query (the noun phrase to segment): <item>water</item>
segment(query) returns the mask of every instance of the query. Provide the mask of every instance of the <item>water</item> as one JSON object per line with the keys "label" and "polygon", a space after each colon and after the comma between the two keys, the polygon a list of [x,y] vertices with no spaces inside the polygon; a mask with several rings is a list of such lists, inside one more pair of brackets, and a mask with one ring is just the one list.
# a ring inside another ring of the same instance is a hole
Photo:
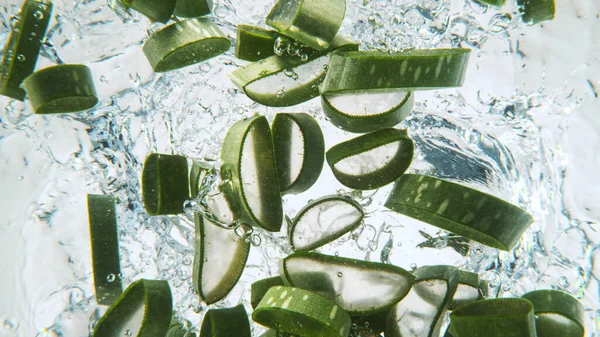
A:
{"label": "water", "polygon": [[[588,336],[600,336],[600,244],[598,175],[594,172],[600,160],[593,150],[600,146],[597,89],[600,83],[599,4],[584,0],[558,3],[556,20],[533,27],[523,25],[511,0],[501,11],[472,1],[351,0],[341,32],[360,40],[363,49],[400,50],[409,47],[467,47],[473,50],[464,88],[417,93],[415,110],[403,124],[416,143],[416,157],[409,170],[457,180],[525,207],[537,219],[516,249],[508,254],[464,241],[391,212],[381,206],[390,187],[373,192],[351,192],[351,196],[365,206],[368,214],[362,226],[319,250],[325,253],[393,263],[408,270],[428,264],[454,264],[480,273],[490,284],[489,294],[512,297],[537,288],[563,289],[577,296],[586,308]],[[160,75],[153,74],[140,48],[149,31],[160,29],[142,16],[124,11],[116,2],[90,1],[57,1],[39,67],[60,63],[85,63],[92,68],[101,102],[95,109],[82,113],[57,116],[34,116],[29,105],[1,98],[4,108],[0,112],[0,180],[1,192],[0,251],[3,277],[0,282],[0,336],[85,336],[107,308],[95,305],[85,198],[86,193],[108,193],[117,195],[121,251],[122,280],[126,286],[140,277],[167,279],[172,287],[176,314],[197,330],[207,308],[193,292],[191,282],[194,225],[190,215],[150,217],[143,211],[140,192],[140,173],[145,156],[152,151],[179,154],[218,165],[220,146],[226,131],[233,122],[258,112],[271,119],[279,111],[308,112],[320,121],[326,136],[327,148],[354,135],[339,131],[324,119],[318,99],[291,108],[273,109],[254,104],[224,76],[244,63],[233,57],[233,50],[201,64]],[[284,233],[269,233],[255,228],[250,239],[254,243],[244,275],[229,296],[214,307],[231,306],[249,301],[249,285],[253,280],[278,273],[278,259],[292,252]],[[217,0],[213,17],[232,40],[236,23],[260,24],[275,1]],[[337,183],[326,167],[317,185],[302,195],[284,197],[284,212],[291,218],[310,199],[348,190]],[[3,1],[0,40],[4,43],[21,2]],[[252,336],[258,336],[263,328],[256,326]]]}

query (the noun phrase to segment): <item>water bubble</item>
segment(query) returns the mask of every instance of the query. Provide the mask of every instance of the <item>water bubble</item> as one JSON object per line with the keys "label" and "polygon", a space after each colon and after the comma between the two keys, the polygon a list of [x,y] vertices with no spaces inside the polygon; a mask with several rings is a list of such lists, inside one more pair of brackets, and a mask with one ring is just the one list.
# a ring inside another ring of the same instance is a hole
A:
{"label": "water bubble", "polygon": [[124,336],[129,337],[131,337],[133,334],[131,330],[130,329],[126,329]]}
{"label": "water bubble", "polygon": [[106,280],[107,278],[107,282],[111,283],[115,281],[116,279],[116,275],[111,273],[112,274],[107,275]]}
{"label": "water bubble", "polygon": [[250,225],[246,224],[239,224],[239,225],[235,227],[234,231],[237,236],[243,239],[247,238],[248,237],[252,234],[253,230],[253,229]]}
{"label": "water bubble", "polygon": [[341,278],[342,276],[343,278],[343,273],[342,272],[338,272],[337,275],[337,277]]}
{"label": "water bubble", "polygon": [[18,54],[17,56],[17,60],[20,62],[24,62],[26,59],[26,57],[22,54]]}
{"label": "water bubble", "polygon": [[34,12],[34,18],[37,20],[42,20],[44,17],[44,15],[42,11],[38,10],[39,11]]}
{"label": "water bubble", "polygon": [[558,279],[557,284],[558,286],[562,288],[566,288],[569,287],[570,283],[567,277],[566,276],[562,276]]}
{"label": "water bubble", "polygon": [[417,264],[415,263],[411,263],[410,266],[411,269],[413,270],[417,269]]}
{"label": "water bubble", "polygon": [[402,246],[402,242],[398,242],[396,245],[399,247],[401,247]]}
{"label": "water bubble", "polygon": [[257,234],[253,234],[251,237],[251,244],[256,247],[260,246],[260,245],[262,241],[261,237]]}
{"label": "water bubble", "polygon": [[205,73],[206,73],[210,72],[211,68],[211,65],[209,63],[205,62],[204,62],[200,64],[200,70]]}
{"label": "water bubble", "polygon": [[10,19],[10,24],[13,31],[18,32],[20,27],[20,22],[21,24],[20,18],[17,16],[12,16]]}
{"label": "water bubble", "polygon": [[22,175],[18,176],[17,179],[18,181],[22,181],[24,178],[24,176]]}
{"label": "water bubble", "polygon": [[277,98],[283,98],[285,94],[285,88],[280,88],[282,89],[279,89],[276,93]]}

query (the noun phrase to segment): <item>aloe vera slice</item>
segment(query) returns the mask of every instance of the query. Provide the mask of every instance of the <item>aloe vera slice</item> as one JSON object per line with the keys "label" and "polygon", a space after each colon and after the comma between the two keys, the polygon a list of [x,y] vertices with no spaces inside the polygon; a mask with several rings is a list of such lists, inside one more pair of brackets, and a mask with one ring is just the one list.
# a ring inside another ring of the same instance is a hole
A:
{"label": "aloe vera slice", "polygon": [[266,278],[252,283],[251,288],[251,305],[253,309],[257,307],[259,303],[269,289],[275,286],[283,286],[284,282],[280,276],[276,276],[274,277]]}
{"label": "aloe vera slice", "polygon": [[203,187],[207,183],[205,180],[211,178],[215,172],[213,167],[206,163],[198,162],[194,161],[191,168],[190,173],[190,189],[192,197],[197,197]]}
{"label": "aloe vera slice", "polygon": [[332,51],[353,50],[358,50],[358,44],[344,37],[336,37],[332,44],[331,48],[326,51],[311,54],[304,62],[301,57],[281,56],[272,56],[245,66],[236,70],[228,75],[234,84],[244,91],[247,96],[254,101],[266,106],[277,107],[291,106],[299,104],[319,96],[319,85],[326,76],[328,60],[327,53]]}
{"label": "aloe vera slice", "polygon": [[398,91],[389,93],[334,94],[322,95],[322,105],[324,114],[328,117],[331,123],[343,130],[358,133],[364,133],[374,131],[383,128],[392,127],[396,125],[406,118],[410,113],[412,109],[414,101],[414,96],[411,92]]}
{"label": "aloe vera slice", "polygon": [[158,1],[154,0],[120,0],[125,6],[133,9],[148,17],[151,21],[165,23],[169,21],[175,9],[177,0],[162,0]]}
{"label": "aloe vera slice", "polygon": [[459,270],[458,286],[456,291],[449,306],[448,310],[453,310],[459,307],[473,302],[482,298],[479,290],[480,283],[479,274],[462,270]]}
{"label": "aloe vera slice", "polygon": [[295,194],[303,192],[310,188],[318,179],[323,168],[325,153],[325,144],[322,131],[317,121],[311,116],[305,113],[278,113],[273,121],[272,130],[275,160],[279,177],[280,189],[282,194]]}
{"label": "aloe vera slice", "polygon": [[200,333],[200,337],[251,337],[250,326],[247,313],[243,305],[241,304],[231,308],[211,309],[205,314]]}
{"label": "aloe vera slice", "polygon": [[477,301],[454,310],[450,315],[451,322],[450,329],[450,333],[455,337],[470,337],[475,336],[498,337],[536,337],[535,327],[536,323],[532,303],[528,300],[516,298],[502,298]]}
{"label": "aloe vera slice", "polygon": [[81,111],[89,109],[93,107],[97,104],[98,100],[91,72],[87,66],[81,65],[58,65],[35,72],[25,79],[22,86],[25,91],[36,114],[45,114],[64,113]]}
{"label": "aloe vera slice", "polygon": [[213,6],[213,0],[176,0],[176,4],[173,15],[180,17],[190,18],[203,16],[211,13]]}
{"label": "aloe vera slice", "polygon": [[525,211],[518,207],[491,195],[454,183],[433,177],[411,174],[405,174],[397,181],[386,202],[385,207],[405,215],[449,231],[467,238],[495,248],[507,251],[514,247],[523,233],[533,221],[532,217]]}
{"label": "aloe vera slice", "polygon": [[279,231],[283,220],[283,213],[282,202],[273,150],[271,131],[267,120],[264,116],[257,115],[237,122],[231,126],[225,137],[221,154],[222,161],[221,172],[222,180],[230,185],[230,190],[225,192],[231,205],[239,205],[239,207],[233,207],[238,212],[237,217],[242,222],[259,226],[270,231]]}
{"label": "aloe vera slice", "polygon": [[383,311],[392,306],[404,298],[411,288],[411,283],[414,278],[412,274],[402,268],[389,264],[378,263],[307,252],[293,253],[284,259],[282,265],[282,274],[286,283],[292,286],[312,291],[332,299],[343,309],[352,315],[363,315]]}
{"label": "aloe vera slice", "polygon": [[517,0],[517,1],[523,22],[533,25],[544,21],[553,20],[555,15],[555,6],[556,8],[555,0]]}
{"label": "aloe vera slice", "polygon": [[238,25],[237,30],[237,35],[235,52],[235,56],[240,59],[253,62],[275,55],[274,49],[275,41],[279,35],[276,31],[264,29],[263,28],[247,25]]}
{"label": "aloe vera slice", "polygon": [[329,94],[338,93],[391,92],[399,90],[415,90],[436,89],[461,86],[466,72],[470,49],[440,49],[410,50],[392,54],[376,51],[355,51],[335,53],[330,55],[329,69],[322,87],[322,93]]}
{"label": "aloe vera slice", "polygon": [[346,9],[346,0],[278,0],[266,18],[266,24],[278,30],[281,34],[286,35],[317,50],[326,50],[335,37],[341,25],[345,15]]}
{"label": "aloe vera slice", "polygon": [[525,294],[521,297],[530,301],[533,305],[536,318],[535,323],[537,333],[537,337],[551,337],[555,336],[568,337],[582,337],[585,335],[584,314],[584,307],[576,298],[565,292],[557,290],[537,290]]}
{"label": "aloe vera slice", "polygon": [[310,202],[298,212],[289,228],[289,237],[292,248],[297,251],[308,251],[317,248],[338,238],[359,226],[364,216],[364,210],[360,204],[350,198],[338,195],[330,195],[314,200]]}
{"label": "aloe vera slice", "polygon": [[119,248],[117,228],[117,220],[115,206],[116,201],[114,196],[106,195],[92,195],[88,194],[87,197],[89,224],[94,280],[97,303],[101,305],[111,305],[123,291],[121,279],[117,276],[121,274],[119,255]]}
{"label": "aloe vera slice", "polygon": [[453,266],[428,266],[420,268],[414,271],[415,279],[408,295],[401,301],[392,307],[388,313],[385,335],[387,337],[430,337],[439,336],[440,330],[444,315],[452,300],[458,285],[458,270]]}
{"label": "aloe vera slice", "polygon": [[255,322],[273,329],[288,333],[304,336],[335,337],[347,337],[351,323],[350,316],[334,302],[322,296],[303,289],[284,286],[277,286],[269,289],[251,316]]}
{"label": "aloe vera slice", "polygon": [[172,315],[172,297],[170,288],[167,281],[157,280],[149,280],[141,279],[131,284],[100,319],[97,324],[93,332],[93,337],[120,337],[124,336],[139,337],[164,337],[169,329]]}
{"label": "aloe vera slice", "polygon": [[236,235],[235,231],[222,228],[211,223],[198,214],[196,214],[195,219],[196,224],[194,265],[192,279],[195,290],[203,300],[208,304],[214,303],[224,298],[233,288],[237,283],[245,267],[249,253],[250,247],[250,243]]}
{"label": "aloe vera slice", "polygon": [[[371,314],[363,315],[355,315],[351,317],[353,326],[356,326],[358,331],[354,333],[356,337],[363,337],[363,335],[366,337],[375,336],[379,337],[379,333],[383,333],[385,329],[388,311],[382,311]],[[372,333],[372,335],[367,333],[367,332]]]}
{"label": "aloe vera slice", "polygon": [[0,95],[7,96],[22,101],[24,100],[26,93],[21,87],[23,80],[33,73],[36,65],[40,50],[51,16],[53,6],[52,2],[45,0],[25,0],[18,16],[18,25],[11,30],[9,38],[5,48],[2,60],[0,72]]}
{"label": "aloe vera slice", "polygon": [[485,4],[494,6],[498,7],[502,7],[505,3],[505,0],[477,0],[480,2]]}
{"label": "aloe vera slice", "polygon": [[355,189],[365,190],[374,189],[384,186],[398,179],[409,167],[413,157],[414,147],[412,140],[408,136],[406,130],[402,130],[390,128],[385,128],[352,139],[334,146],[327,151],[326,157],[336,179],[345,186]]}
{"label": "aloe vera slice", "polygon": [[181,68],[201,62],[221,54],[228,50],[231,44],[224,34],[211,19],[204,18],[192,18],[172,24],[152,34],[145,43],[143,47],[143,51],[150,64],[155,72],[165,72]]}
{"label": "aloe vera slice", "polygon": [[142,178],[142,191],[145,209],[149,214],[153,215],[176,214],[183,213],[183,204],[189,197],[189,184],[187,159],[183,156],[152,153],[147,157],[143,167]]}

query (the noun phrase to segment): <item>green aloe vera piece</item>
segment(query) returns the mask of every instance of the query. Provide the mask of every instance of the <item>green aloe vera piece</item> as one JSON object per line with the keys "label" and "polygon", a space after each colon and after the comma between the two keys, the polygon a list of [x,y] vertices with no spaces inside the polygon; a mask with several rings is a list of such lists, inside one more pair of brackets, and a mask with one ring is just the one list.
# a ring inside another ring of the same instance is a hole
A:
{"label": "green aloe vera piece", "polygon": [[145,209],[149,214],[153,215],[176,214],[183,213],[183,204],[189,197],[189,183],[187,159],[183,156],[152,153],[145,160],[142,176],[142,191]]}
{"label": "green aloe vera piece", "polygon": [[253,62],[275,55],[274,48],[275,42],[279,34],[275,31],[248,25],[238,25],[237,30],[237,34],[235,56],[240,59]]}
{"label": "green aloe vera piece", "polygon": [[176,0],[176,6],[173,15],[180,17],[190,18],[203,16],[211,13],[213,6],[213,0]]}
{"label": "green aloe vera piece", "polygon": [[583,337],[585,333],[584,307],[578,300],[568,293],[558,290],[547,290],[537,290],[525,294],[521,297],[530,301],[533,305],[536,318],[535,323],[537,337],[552,337],[556,336],[567,337]]}
{"label": "green aloe vera piece", "polygon": [[231,308],[211,309],[207,312],[202,323],[200,337],[251,337],[250,326],[244,305],[240,304]]}
{"label": "green aloe vera piece", "polygon": [[169,21],[175,9],[177,0],[163,0],[159,1],[153,0],[120,0],[125,6],[133,9],[148,17],[151,21],[165,23]]}
{"label": "green aloe vera piece", "polygon": [[554,19],[556,7],[555,0],[517,0],[522,19],[526,23],[534,25],[544,21],[552,20]]}
{"label": "green aloe vera piece", "polygon": [[252,283],[251,288],[251,305],[253,309],[257,307],[259,303],[269,289],[275,286],[283,286],[284,282],[280,276],[273,277],[262,279]]}
{"label": "green aloe vera piece", "polygon": [[448,310],[453,310],[463,305],[471,303],[482,298],[481,294],[479,290],[480,285],[479,274],[462,270],[459,270],[458,286],[452,301],[449,306]]}

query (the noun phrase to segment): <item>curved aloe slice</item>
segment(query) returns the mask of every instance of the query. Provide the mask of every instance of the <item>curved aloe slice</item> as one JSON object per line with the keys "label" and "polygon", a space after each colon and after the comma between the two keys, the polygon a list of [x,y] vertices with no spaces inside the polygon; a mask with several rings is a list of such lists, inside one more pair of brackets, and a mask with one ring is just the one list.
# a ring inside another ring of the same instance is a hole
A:
{"label": "curved aloe slice", "polygon": [[453,297],[448,309],[453,310],[459,307],[473,302],[479,299],[481,299],[481,295],[479,291],[480,282],[478,273],[469,272],[463,270],[459,270],[458,286],[456,292]]}
{"label": "curved aloe slice", "polygon": [[323,168],[325,153],[324,155],[325,147],[323,134],[319,125],[313,117],[305,113],[278,113],[275,117],[272,127],[275,160],[279,177],[280,189],[282,194],[288,193],[295,194],[303,192],[310,188],[318,179]]}
{"label": "curved aloe slice", "polygon": [[173,15],[180,17],[190,18],[203,16],[211,13],[213,6],[213,0],[176,0],[176,6]]}
{"label": "curved aloe slice", "polygon": [[91,72],[87,66],[81,65],[58,65],[35,72],[25,79],[22,86],[26,93],[36,114],[48,114],[74,112],[86,110],[95,106],[98,101]]}
{"label": "curved aloe slice", "polygon": [[323,50],[327,49],[339,30],[345,15],[346,9],[346,0],[278,0],[268,15],[266,21],[268,25],[276,29],[282,34],[286,35],[317,50]]}
{"label": "curved aloe slice", "polygon": [[172,299],[170,287],[167,281],[157,280],[149,280],[141,279],[131,284],[108,310],[104,316],[98,321],[93,333],[93,337],[120,337],[124,336],[139,337],[164,337],[169,329],[172,313]]}
{"label": "curved aloe slice", "polygon": [[410,113],[412,109],[414,101],[414,95],[410,92],[397,91],[390,93],[365,93],[345,95],[343,94],[322,95],[322,105],[324,114],[329,118],[332,124],[346,131],[358,133],[362,133],[374,131],[383,128],[395,126],[407,117]]}
{"label": "curved aloe slice", "polygon": [[411,288],[411,283],[414,279],[413,275],[402,268],[392,265],[338,257],[306,252],[292,254],[284,259],[282,265],[282,274],[286,283],[292,286],[316,292],[334,300],[340,307],[352,315],[373,313],[385,310],[404,298]]}
{"label": "curved aloe slice", "polygon": [[211,309],[205,315],[201,328],[200,337],[250,337],[250,326],[247,313],[243,305],[240,304],[233,308]]}
{"label": "curved aloe slice", "polygon": [[532,303],[528,300],[516,298],[504,298],[498,299],[481,300],[461,307],[453,311],[450,315],[451,322],[450,329],[450,333],[455,337],[470,337],[475,336],[498,337],[536,337],[535,325],[536,323]]}
{"label": "curved aloe slice", "polygon": [[208,164],[194,161],[191,168],[190,173],[190,189],[192,197],[197,197],[202,190],[208,183],[205,179],[212,179],[216,172],[214,168]]}
{"label": "curved aloe slice", "polygon": [[165,23],[169,21],[174,12],[177,0],[162,0],[158,1],[154,0],[121,0],[124,5],[137,11],[148,17],[151,21]]}
{"label": "curved aloe slice", "polygon": [[320,198],[309,203],[298,212],[289,229],[289,238],[293,249],[297,251],[306,251],[314,249],[332,241],[338,238],[359,226],[364,216],[364,211],[361,205],[352,199],[338,195],[333,195]]}
{"label": "curved aloe slice", "polygon": [[461,86],[466,72],[470,49],[430,49],[428,50],[410,50],[392,54],[375,51],[358,51],[335,53],[330,55],[329,69],[321,91],[328,94],[335,93],[390,92],[399,90],[413,90],[435,89]]}
{"label": "curved aloe slice", "polygon": [[533,221],[532,217],[526,212],[518,207],[491,195],[454,183],[433,177],[411,174],[405,174],[398,180],[385,203],[385,207],[400,213],[492,247],[507,251],[511,249],[518,241],[523,233]]}
{"label": "curved aloe slice", "polygon": [[272,56],[238,69],[228,75],[235,85],[245,92],[250,99],[266,106],[279,107],[296,105],[319,96],[319,85],[326,76],[328,60],[327,53],[334,50],[358,50],[358,44],[344,37],[336,37],[330,49],[326,51],[312,54],[304,62],[300,57],[280,56]]}
{"label": "curved aloe slice", "polygon": [[211,223],[205,219],[200,215],[196,214],[195,219],[196,224],[195,241],[195,250],[193,274],[193,284],[196,291],[207,304],[212,304],[222,299],[233,289],[240,277],[245,267],[250,248],[250,243],[236,235],[235,231],[222,228]]}
{"label": "curved aloe slice", "polygon": [[412,140],[408,136],[406,130],[387,128],[366,134],[336,145],[329,149],[326,154],[328,164],[331,168],[336,179],[345,186],[355,189],[365,190],[374,189],[384,186],[394,181],[403,174],[410,165],[413,156],[414,148]]}
{"label": "curved aloe slice", "polygon": [[555,0],[516,0],[520,10],[521,16],[524,22],[530,24],[536,24],[545,21],[549,20],[553,20],[555,15]]}
{"label": "curved aloe slice", "polygon": [[53,5],[50,1],[42,0],[25,0],[18,16],[19,21],[18,26],[11,30],[9,39],[5,48],[0,69],[0,95],[7,96],[18,100],[23,101],[25,97],[25,92],[21,87],[23,80],[33,73],[36,65],[40,50],[51,16]]}
{"label": "curved aloe slice", "polygon": [[584,320],[584,307],[578,300],[569,294],[558,290],[537,290],[525,294],[521,297],[530,301],[533,305],[536,318],[535,323],[537,333],[537,337],[550,337],[554,336],[569,337],[582,337],[585,335]]}
{"label": "curved aloe slice", "polygon": [[270,56],[275,55],[274,48],[275,42],[279,34],[275,31],[265,29],[258,27],[247,25],[238,25],[237,30],[237,35],[235,52],[235,56],[240,59],[253,62],[261,60]]}
{"label": "curved aloe slice", "polygon": [[96,298],[97,303],[101,305],[111,305],[122,292],[122,286],[121,279],[117,276],[121,273],[119,255],[119,248],[117,228],[117,220],[115,206],[116,201],[114,196],[104,195],[89,195],[88,193],[87,198],[93,269]]}
{"label": "curved aloe slice", "polygon": [[280,276],[275,277],[267,278],[252,283],[251,288],[251,305],[254,310],[257,306],[264,296],[269,289],[275,286],[283,286],[284,282]]}
{"label": "curved aloe slice", "polygon": [[223,164],[221,168],[221,175],[224,182],[228,182],[230,190],[226,191],[230,204],[239,206],[234,208],[237,212],[236,216],[240,221],[259,226],[270,231],[279,231],[283,220],[282,202],[273,151],[273,145],[270,128],[268,122],[264,116],[257,115],[237,122],[231,126],[226,135],[221,154]]}
{"label": "curved aloe slice", "polygon": [[183,156],[152,153],[147,158],[144,164],[142,175],[142,191],[145,209],[150,215],[176,214],[183,213],[183,204],[189,197],[189,184],[187,159]]}
{"label": "curved aloe slice", "polygon": [[255,310],[252,315],[253,320],[260,324],[283,332],[305,336],[334,337],[347,337],[350,329],[351,321],[349,315],[334,302],[320,295],[298,288],[277,286],[269,289]]}
{"label": "curved aloe slice", "polygon": [[441,326],[445,312],[450,304],[458,285],[458,271],[455,267],[447,266],[425,266],[414,271],[415,278],[410,292],[404,299],[391,308],[388,314],[385,335],[387,337],[431,337],[439,335]]}
{"label": "curved aloe slice", "polygon": [[144,53],[155,72],[165,72],[181,68],[204,61],[221,54],[228,50],[231,44],[224,34],[211,19],[204,18],[195,18],[174,23],[152,34],[143,47]]}

